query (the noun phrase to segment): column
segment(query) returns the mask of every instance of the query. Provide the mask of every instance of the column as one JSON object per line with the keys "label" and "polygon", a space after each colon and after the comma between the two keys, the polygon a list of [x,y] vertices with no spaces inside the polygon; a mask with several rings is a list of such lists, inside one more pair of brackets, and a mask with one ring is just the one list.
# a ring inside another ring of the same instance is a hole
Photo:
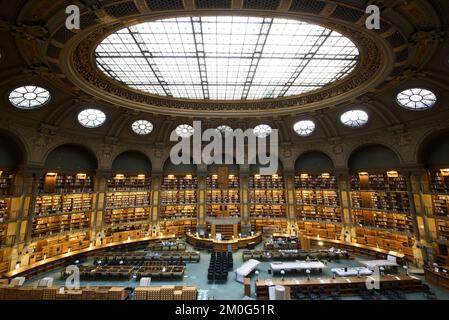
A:
{"label": "column", "polygon": [[150,233],[151,236],[159,236],[159,223],[160,201],[161,197],[160,196],[161,187],[163,176],[162,168],[153,168],[151,176],[152,196],[151,202],[150,223],[151,232]]}
{"label": "column", "polygon": [[433,203],[430,188],[430,184],[428,172],[423,168],[416,168],[410,171],[410,185],[413,198],[413,202],[415,213],[415,221],[417,224],[417,231],[419,235],[419,242],[417,245],[421,251],[424,262],[426,261],[431,265],[434,261],[434,247],[438,247],[438,245],[435,241],[437,238],[435,220],[430,217],[433,213],[432,210]]}
{"label": "column", "polygon": [[198,180],[197,197],[197,207],[198,213],[197,230],[198,232],[202,231],[206,234],[207,229],[206,218],[206,193],[207,165],[203,164],[199,164],[197,167],[197,176]]}
{"label": "column", "polygon": [[296,202],[295,191],[295,172],[294,168],[284,168],[285,195],[286,199],[287,211],[287,223],[288,233],[296,235],[298,230],[296,220],[296,210],[295,206]]}
{"label": "column", "polygon": [[341,212],[342,230],[344,241],[351,242],[351,237],[355,236],[355,231],[353,227],[353,223],[351,207],[350,185],[349,181],[350,177],[349,170],[346,168],[338,168],[335,170],[335,174],[337,181],[339,193],[340,201]]}
{"label": "column", "polygon": [[95,176],[94,192],[93,203],[93,211],[91,219],[91,234],[90,241],[95,245],[100,245],[104,234],[104,230],[105,226],[104,223],[106,211],[107,180],[112,174],[109,170],[103,169],[98,169]]}
{"label": "column", "polygon": [[241,232],[242,236],[247,236],[251,234],[250,210],[249,201],[250,203],[249,196],[249,164],[241,164],[240,167],[240,191],[241,213]]}

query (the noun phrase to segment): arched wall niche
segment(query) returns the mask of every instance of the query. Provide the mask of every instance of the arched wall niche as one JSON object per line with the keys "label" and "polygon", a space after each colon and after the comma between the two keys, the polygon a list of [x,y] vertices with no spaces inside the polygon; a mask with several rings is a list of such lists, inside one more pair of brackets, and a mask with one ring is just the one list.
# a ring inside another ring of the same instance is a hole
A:
{"label": "arched wall niche", "polygon": [[398,156],[394,151],[387,147],[383,145],[379,144],[367,144],[359,147],[352,152],[349,157],[348,163],[348,167],[350,171],[364,170],[392,170],[400,168],[400,160]]}
{"label": "arched wall niche", "polygon": [[178,175],[185,174],[196,174],[197,170],[197,165],[193,164],[193,159],[190,159],[190,164],[181,164],[177,165],[173,164],[170,158],[168,158],[165,162],[163,168],[163,173],[166,174],[180,174]]}
{"label": "arched wall niche", "polygon": [[96,157],[94,153],[87,148],[81,145],[75,144],[64,144],[50,151],[48,155],[45,160],[45,169],[51,169],[61,171],[86,171],[91,172],[95,171],[98,167],[98,162]]}
{"label": "arched wall niche", "polygon": [[9,170],[13,171],[18,169],[19,166],[26,162],[26,155],[24,147],[16,137],[10,133],[5,131],[0,131],[0,170]]}
{"label": "arched wall niche", "polygon": [[[261,165],[259,161],[258,160],[255,164],[251,164],[249,167],[250,174],[259,174],[261,168],[267,168],[270,166],[268,165]],[[282,174],[284,170],[283,164],[281,160],[279,159],[277,159],[277,168],[276,173],[278,174]]]}
{"label": "arched wall niche", "polygon": [[139,151],[125,151],[117,156],[114,160],[112,164],[112,170],[114,173],[133,174],[151,174],[152,166],[150,159],[146,155]]}
{"label": "arched wall niche", "polygon": [[313,173],[317,173],[330,172],[335,170],[334,164],[331,158],[324,153],[319,151],[307,151],[299,156],[296,160],[295,165],[295,172]]}
{"label": "arched wall niche", "polygon": [[422,143],[419,148],[418,155],[418,161],[425,167],[429,169],[432,168],[449,168],[449,130],[444,130],[432,134],[425,139]]}

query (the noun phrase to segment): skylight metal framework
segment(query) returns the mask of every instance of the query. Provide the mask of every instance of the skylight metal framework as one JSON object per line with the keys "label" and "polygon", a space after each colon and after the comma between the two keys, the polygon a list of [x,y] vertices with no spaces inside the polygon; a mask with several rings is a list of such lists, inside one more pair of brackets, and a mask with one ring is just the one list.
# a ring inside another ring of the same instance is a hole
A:
{"label": "skylight metal framework", "polygon": [[358,61],[359,52],[356,46],[351,40],[332,30],[316,25],[290,19],[226,16],[214,17],[183,17],[167,19],[144,23],[122,29],[107,37],[96,49],[97,66],[108,76],[135,89],[157,95],[191,99],[232,100],[250,100],[274,98],[297,95],[323,87],[348,75],[355,67]]}

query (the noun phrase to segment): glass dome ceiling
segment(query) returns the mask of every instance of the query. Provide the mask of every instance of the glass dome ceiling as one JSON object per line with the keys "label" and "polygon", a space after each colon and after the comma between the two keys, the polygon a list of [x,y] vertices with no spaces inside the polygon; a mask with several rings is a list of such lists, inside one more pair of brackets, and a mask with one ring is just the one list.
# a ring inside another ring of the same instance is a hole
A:
{"label": "glass dome ceiling", "polygon": [[217,16],[219,17],[180,17],[143,23],[122,29],[110,35],[97,47],[95,52],[97,65],[106,75],[130,87],[147,93],[169,97],[189,99],[232,100],[251,100],[277,98],[297,95],[323,87],[348,75],[356,66],[359,54],[357,47],[351,40],[335,31],[301,21],[275,18]]}

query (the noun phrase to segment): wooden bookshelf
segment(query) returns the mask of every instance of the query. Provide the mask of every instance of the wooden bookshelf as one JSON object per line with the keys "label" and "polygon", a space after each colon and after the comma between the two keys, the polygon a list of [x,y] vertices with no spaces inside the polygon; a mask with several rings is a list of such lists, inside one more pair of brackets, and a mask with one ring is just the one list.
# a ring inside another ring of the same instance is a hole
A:
{"label": "wooden bookshelf", "polygon": [[0,198],[0,225],[4,223],[8,222],[10,213],[10,207],[11,199],[7,198]]}
{"label": "wooden bookshelf", "polygon": [[390,251],[395,251],[404,253],[407,257],[413,261],[413,247],[414,241],[410,236],[406,235],[374,229],[364,228],[360,227],[355,229],[356,235],[356,239],[357,243],[365,245],[379,248]]}
{"label": "wooden bookshelf", "polygon": [[431,192],[435,194],[444,194],[449,195],[449,174],[445,173],[443,174],[442,170],[432,170],[429,172],[430,180],[430,184]]}
{"label": "wooden bookshelf", "polygon": [[267,219],[259,219],[255,218],[257,219],[252,220],[252,230],[255,232],[259,232],[265,235],[271,235],[275,233],[285,233],[287,230],[288,224],[286,219],[279,220]]}
{"label": "wooden bookshelf", "polygon": [[363,172],[351,176],[350,180],[351,192],[350,191],[353,220],[356,226],[357,242],[389,250],[394,250],[406,253],[413,256],[412,248],[414,243],[413,228],[413,223],[410,208],[410,202],[405,177],[396,171],[390,171],[383,173],[373,173]]}
{"label": "wooden bookshelf", "polygon": [[209,175],[206,179],[206,215],[209,217],[219,217],[223,218],[230,217],[240,217],[240,183],[238,175],[226,175],[224,179],[219,179],[219,175],[213,174],[215,175]]}
{"label": "wooden bookshelf", "polygon": [[449,242],[449,220],[443,220],[437,219],[436,221],[436,225],[438,240],[447,243]]}
{"label": "wooden bookshelf", "polygon": [[310,174],[301,174],[295,175],[295,189],[310,190],[338,190],[337,178],[333,175],[328,173],[326,174]]}
{"label": "wooden bookshelf", "polygon": [[224,185],[220,183],[218,175],[209,175],[206,179],[207,190],[208,189],[218,190],[227,189],[237,189],[237,191],[240,187],[240,183],[239,176],[237,175],[228,175],[226,186],[222,186]]}
{"label": "wooden bookshelf", "polygon": [[287,217],[287,209],[285,205],[281,204],[251,204],[250,207],[250,213],[251,219],[259,219],[257,220],[266,219],[286,219]]}
{"label": "wooden bookshelf", "polygon": [[277,189],[284,190],[285,188],[285,183],[282,175],[274,174],[276,175],[253,175],[249,177],[249,186],[248,184],[249,189]]}
{"label": "wooden bookshelf", "polygon": [[407,192],[399,192],[391,191],[393,192],[371,191],[352,191],[351,194],[352,206],[353,208],[378,210],[399,213],[408,213],[410,210],[410,204],[409,197]]}
{"label": "wooden bookshelf", "polygon": [[198,201],[197,196],[198,181],[196,176],[190,175],[166,175],[162,180],[159,209],[159,218],[162,229],[169,233],[172,232],[175,234],[182,234],[187,227],[190,228],[192,221],[196,221],[198,213]]}
{"label": "wooden bookshelf", "polygon": [[404,214],[390,213],[375,211],[353,210],[353,216],[355,224],[360,226],[373,227],[397,231],[402,233],[406,233],[413,234],[413,223],[410,215]]}
{"label": "wooden bookshelf", "polygon": [[105,215],[104,222],[109,225],[122,224],[136,223],[141,222],[145,222],[149,223],[151,212],[151,208],[129,208],[127,209],[122,209],[106,210]]}
{"label": "wooden bookshelf", "polygon": [[38,216],[69,213],[86,212],[91,212],[93,208],[93,195],[87,193],[85,194],[63,194],[41,195],[36,196],[35,205],[34,209],[33,214]]}
{"label": "wooden bookshelf", "polygon": [[196,230],[197,220],[195,216],[195,219],[172,220],[163,220],[160,222],[160,226],[161,232],[166,235],[169,235],[184,236],[187,231],[192,231]]}
{"label": "wooden bookshelf", "polygon": [[82,193],[92,193],[93,191],[94,181],[93,177],[88,174],[82,173],[73,174],[55,173],[48,173],[40,178],[38,190],[40,194],[59,194]]}
{"label": "wooden bookshelf", "polygon": [[198,205],[195,204],[191,205],[161,205],[160,208],[160,214],[159,216],[161,220],[173,220],[192,219],[196,219],[197,217],[197,206]]}
{"label": "wooden bookshelf", "polygon": [[444,217],[449,217],[449,195],[439,195],[434,194],[432,197],[433,209],[433,213],[435,216]]}
{"label": "wooden bookshelf", "polygon": [[315,221],[319,222],[321,221],[326,222],[330,222],[341,223],[341,211],[339,207],[332,208],[332,207],[307,206],[297,206],[297,211],[296,217],[298,221],[302,220]]}
{"label": "wooden bookshelf", "polygon": [[365,173],[365,172],[350,176],[350,186],[352,190],[359,190],[382,191],[407,191],[407,186],[406,182],[405,177],[398,173],[394,171],[382,173]]}
{"label": "wooden bookshelf", "polygon": [[14,178],[14,174],[6,171],[2,171],[0,168],[0,197],[2,196],[11,195],[14,193],[13,186]]}
{"label": "wooden bookshelf", "polygon": [[33,219],[32,232],[32,238],[36,239],[39,238],[44,238],[63,233],[68,233],[88,229],[90,226],[91,217],[91,213],[74,213],[76,214],[52,216],[42,218],[38,217]]}
{"label": "wooden bookshelf", "polygon": [[341,225],[332,223],[317,222],[305,221],[298,221],[297,223],[298,229],[305,233],[308,236],[313,237],[317,237],[329,239],[339,239],[340,235],[341,235],[342,229]]}
{"label": "wooden bookshelf", "polygon": [[151,190],[151,185],[152,181],[150,176],[142,174],[138,175],[131,175],[117,174],[112,177],[108,178],[107,183],[107,187],[108,191],[147,191]]}
{"label": "wooden bookshelf", "polygon": [[286,219],[287,215],[285,188],[284,180],[282,175],[252,175],[249,179],[249,202],[250,218],[259,220],[270,219]]}
{"label": "wooden bookshelf", "polygon": [[7,244],[7,235],[8,225],[4,224],[0,224],[0,247],[2,247]]}
{"label": "wooden bookshelf", "polygon": [[196,204],[197,200],[197,191],[195,190],[165,190],[161,192],[161,204],[164,205],[173,205],[192,204]]}
{"label": "wooden bookshelf", "polygon": [[196,176],[188,175],[183,176],[177,175],[166,175],[163,179],[161,187],[162,190],[196,190],[198,186],[198,181]]}
{"label": "wooden bookshelf", "polygon": [[89,236],[88,232],[72,232],[67,234],[49,237],[43,240],[36,241],[30,245],[30,265],[46,259],[63,254],[79,250],[88,248],[90,245]]}
{"label": "wooden bookshelf", "polygon": [[151,192],[145,192],[137,191],[135,192],[115,192],[106,194],[106,209],[120,208],[141,207],[147,207],[151,206]]}
{"label": "wooden bookshelf", "polygon": [[308,235],[334,239],[341,231],[340,223],[342,222],[341,214],[340,199],[337,180],[334,174],[328,173],[315,174],[313,173],[298,173],[295,177],[295,201],[296,199],[295,211],[299,229]]}
{"label": "wooden bookshelf", "polygon": [[225,218],[231,217],[232,218],[236,218],[240,217],[240,204],[210,204],[206,205],[206,213],[208,217]]}

